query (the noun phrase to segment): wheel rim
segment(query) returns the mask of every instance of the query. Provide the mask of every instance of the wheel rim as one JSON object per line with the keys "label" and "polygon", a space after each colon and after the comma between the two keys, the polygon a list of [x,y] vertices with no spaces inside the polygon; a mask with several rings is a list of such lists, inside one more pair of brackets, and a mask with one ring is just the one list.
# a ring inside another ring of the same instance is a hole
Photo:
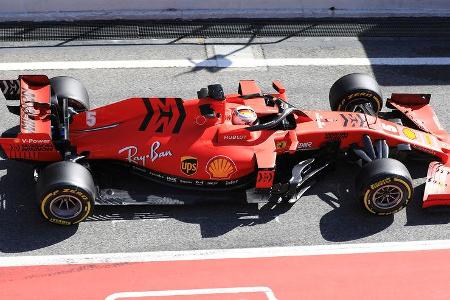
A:
{"label": "wheel rim", "polygon": [[372,197],[374,205],[378,208],[383,210],[390,209],[395,207],[402,201],[403,197],[403,190],[396,185],[386,185],[381,187],[374,193]]}
{"label": "wheel rim", "polygon": [[376,111],[375,110],[372,103],[366,99],[362,98],[358,98],[351,101],[345,105],[344,111],[352,112],[363,113],[371,115],[376,115]]}
{"label": "wheel rim", "polygon": [[65,219],[65,220],[74,218],[78,216],[82,211],[83,205],[81,201],[77,197],[70,195],[60,195],[52,200],[49,207],[50,210],[53,215],[61,219]]}

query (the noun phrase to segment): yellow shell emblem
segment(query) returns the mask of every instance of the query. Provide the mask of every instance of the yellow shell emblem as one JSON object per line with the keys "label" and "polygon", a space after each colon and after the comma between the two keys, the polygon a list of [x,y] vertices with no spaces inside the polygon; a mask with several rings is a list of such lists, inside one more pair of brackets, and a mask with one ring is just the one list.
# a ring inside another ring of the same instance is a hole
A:
{"label": "yellow shell emblem", "polygon": [[403,130],[403,134],[408,138],[411,140],[415,140],[417,137],[416,138],[416,133],[412,130],[409,128],[404,128]]}
{"label": "yellow shell emblem", "polygon": [[231,175],[237,171],[237,169],[233,161],[229,158],[225,156],[216,156],[210,159],[207,164],[206,168],[206,172],[210,175],[211,179],[226,179],[230,177]]}

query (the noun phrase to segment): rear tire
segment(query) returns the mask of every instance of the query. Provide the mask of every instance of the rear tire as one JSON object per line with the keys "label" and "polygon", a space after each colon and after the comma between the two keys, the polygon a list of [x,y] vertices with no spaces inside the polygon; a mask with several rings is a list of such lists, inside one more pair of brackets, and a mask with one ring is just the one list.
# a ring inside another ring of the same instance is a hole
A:
{"label": "rear tire", "polygon": [[361,170],[359,174],[356,178],[356,189],[358,192],[358,196],[361,202],[368,212],[377,215],[389,215],[397,212],[407,206],[409,202],[413,197],[413,186],[410,174],[406,167],[400,161],[390,158],[383,158],[367,163]]}
{"label": "rear tire", "polygon": [[63,98],[67,98],[69,101],[69,106],[73,108],[77,112],[81,112],[89,110],[90,106],[89,97],[86,89],[82,83],[76,79],[68,76],[58,76],[50,79],[50,82],[53,93],[53,97],[52,101],[57,102],[61,108],[62,106],[60,102]]}
{"label": "rear tire", "polygon": [[50,222],[62,225],[72,225],[80,222],[84,220],[92,213],[96,194],[95,186],[90,172],[86,168],[79,164],[67,161],[62,161],[51,164],[40,172],[37,183],[37,195],[42,215]]}
{"label": "rear tire", "polygon": [[383,103],[381,91],[375,79],[366,74],[358,73],[352,73],[344,76],[337,80],[332,86],[329,93],[329,98],[331,110],[336,111],[359,112],[365,112],[360,108],[363,105],[370,110],[373,111],[372,115],[376,115],[381,111]]}

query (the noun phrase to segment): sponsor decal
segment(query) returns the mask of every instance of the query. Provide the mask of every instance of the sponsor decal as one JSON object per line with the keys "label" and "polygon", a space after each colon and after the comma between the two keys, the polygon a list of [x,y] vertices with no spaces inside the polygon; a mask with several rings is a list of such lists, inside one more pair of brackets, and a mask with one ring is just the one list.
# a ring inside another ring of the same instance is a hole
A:
{"label": "sponsor decal", "polygon": [[343,127],[360,127],[362,128],[367,127],[366,121],[361,114],[353,114],[350,113],[346,114],[340,114],[340,115],[344,122],[343,125]]}
{"label": "sponsor decal", "polygon": [[23,100],[21,104],[22,111],[21,120],[21,126],[22,132],[35,132],[35,125],[34,118],[38,116],[39,115],[39,111],[35,109],[34,108],[35,95],[28,90],[23,90],[22,93],[22,100]]}
{"label": "sponsor decal", "polygon": [[411,140],[415,140],[417,138],[416,134],[412,129],[408,128],[405,128],[402,130],[404,135],[409,139]]}
{"label": "sponsor decal", "polygon": [[246,136],[244,135],[226,135],[222,138],[225,140],[242,140],[246,139]]}
{"label": "sponsor decal", "polygon": [[22,143],[35,144],[49,143],[52,141],[48,140],[37,140],[29,138],[30,139],[21,139],[22,141]]}
{"label": "sponsor decal", "polygon": [[[54,149],[53,145],[51,144],[23,144],[21,145],[20,146],[20,151],[27,152],[40,152],[53,151]],[[11,150],[15,151],[19,151],[16,149],[11,149]]]}
{"label": "sponsor decal", "polygon": [[255,177],[249,175],[244,179],[222,180],[221,181],[215,180],[211,181],[207,180],[191,180],[173,175],[163,174],[165,173],[160,173],[144,167],[140,165],[132,164],[131,168],[134,172],[138,172],[142,175],[150,177],[158,181],[165,181],[171,183],[181,184],[186,185],[208,187],[216,187],[218,186],[223,187],[227,187],[234,186],[241,183],[242,181],[249,182]]}
{"label": "sponsor decal", "polygon": [[431,149],[428,149],[428,148],[417,145],[412,145],[412,147],[418,150],[423,152],[428,153],[435,156],[437,155],[437,152]]}
{"label": "sponsor decal", "polygon": [[303,143],[298,143],[297,149],[306,149],[311,148],[312,144],[312,142],[301,142]]}
{"label": "sponsor decal", "polygon": [[63,189],[62,193],[70,193],[81,197],[82,199],[87,200],[88,200],[88,196],[87,196],[82,192],[78,190],[74,189],[64,188],[66,189]]}
{"label": "sponsor decal", "polygon": [[21,93],[21,128],[22,132],[26,133],[35,132],[35,120],[45,115],[50,108],[48,104],[38,103],[40,102],[35,102],[36,98],[35,94],[29,89],[24,89]]}
{"label": "sponsor decal", "polygon": [[275,171],[273,170],[259,170],[257,176],[256,184],[256,188],[268,188],[272,187],[274,178],[275,176]]}
{"label": "sponsor decal", "polygon": [[347,96],[347,99],[352,99],[356,97],[367,97],[376,99],[374,95],[372,93],[364,92],[356,92],[358,93],[354,93]]}
{"label": "sponsor decal", "polygon": [[143,155],[138,155],[138,147],[134,146],[128,146],[123,148],[118,151],[119,154],[126,153],[126,160],[131,163],[140,164],[143,166],[146,166],[147,161],[155,162],[157,160],[164,157],[172,156],[172,152],[169,150],[162,151],[159,149],[161,145],[160,141],[156,141],[151,145],[149,154]]}
{"label": "sponsor decal", "polygon": [[370,187],[372,190],[381,186],[390,182],[391,182],[391,178],[386,178],[386,179],[379,181],[371,185],[370,186]]}
{"label": "sponsor decal", "polygon": [[181,158],[181,170],[185,175],[190,176],[194,175],[197,171],[198,167],[198,162],[197,158],[189,156],[184,156],[182,157]]}
{"label": "sponsor decal", "polygon": [[287,145],[287,141],[279,141],[275,143],[276,149],[281,150],[285,149]]}
{"label": "sponsor decal", "polygon": [[227,186],[236,184],[237,182],[238,184],[238,180],[232,180],[228,181],[225,181],[225,185]]}
{"label": "sponsor decal", "polygon": [[391,124],[381,123],[383,130],[393,133],[398,134],[398,130],[397,127]]}
{"label": "sponsor decal", "polygon": [[166,180],[169,182],[176,183],[177,182],[177,178],[176,177],[166,176]]}
{"label": "sponsor decal", "polygon": [[59,219],[54,218],[50,218],[49,221],[50,222],[63,225],[71,225],[71,223],[67,221]]}
{"label": "sponsor decal", "polygon": [[162,179],[165,179],[165,176],[159,173],[148,170],[145,171],[147,171],[149,175]]}
{"label": "sponsor decal", "polygon": [[41,145],[29,144],[23,144],[22,147],[22,151],[45,151],[43,152],[49,151],[53,151],[55,150],[53,146],[53,144],[45,144]]}
{"label": "sponsor decal", "polygon": [[318,126],[318,128],[324,128],[323,116],[322,116],[318,113],[316,111],[315,115],[316,119],[316,122]]}
{"label": "sponsor decal", "polygon": [[206,122],[206,117],[199,115],[201,116],[197,116],[195,120],[195,123],[200,126],[204,125]]}
{"label": "sponsor decal", "polygon": [[231,159],[226,156],[220,155],[211,158],[208,162],[206,166],[206,171],[210,176],[211,179],[228,179],[231,175],[237,171],[235,164]]}
{"label": "sponsor decal", "polygon": [[147,111],[147,113],[139,128],[140,131],[144,131],[149,130],[156,133],[179,133],[186,116],[186,113],[184,108],[182,99],[178,98],[142,98]]}
{"label": "sponsor decal", "polygon": [[372,99],[376,102],[377,106],[377,111],[381,108],[382,100],[377,96],[376,95],[369,92],[357,92],[347,96],[345,101],[344,101],[338,106],[338,110],[344,110],[341,108],[345,107],[349,107],[347,106],[354,101],[355,101],[355,98],[359,98],[363,97],[367,98]]}
{"label": "sponsor decal", "polygon": [[344,139],[348,137],[348,133],[346,132],[337,132],[335,133],[326,133],[325,135],[325,139],[333,141],[338,141],[342,139]]}
{"label": "sponsor decal", "polygon": [[187,180],[179,179],[179,182],[183,184],[193,184],[193,182],[189,180]]}
{"label": "sponsor decal", "polygon": [[425,140],[428,145],[433,146],[433,141],[430,135],[426,134],[424,134],[424,136]]}

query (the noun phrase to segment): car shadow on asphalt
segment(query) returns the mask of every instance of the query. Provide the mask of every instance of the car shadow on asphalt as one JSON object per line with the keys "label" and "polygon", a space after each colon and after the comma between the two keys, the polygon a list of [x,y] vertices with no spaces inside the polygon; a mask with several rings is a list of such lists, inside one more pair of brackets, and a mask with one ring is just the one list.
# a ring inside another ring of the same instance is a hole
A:
{"label": "car shadow on asphalt", "polygon": [[[355,192],[354,184],[355,178],[347,174],[358,174],[358,167],[347,164],[340,166],[335,171],[330,173],[326,180],[315,186],[311,192],[312,194],[316,194],[321,200],[330,205],[333,209],[322,217],[320,221],[320,231],[325,240],[335,242],[342,242],[355,240],[374,235],[388,228],[394,221],[395,215],[383,216],[378,216],[370,215],[363,207],[354,196]],[[415,187],[413,199],[406,209],[406,226],[446,224],[450,223],[450,214],[449,210],[435,211],[426,210],[421,207],[424,188],[424,184],[422,183]],[[428,162],[408,160],[404,162],[411,174],[413,180],[419,180],[427,174]]]}
{"label": "car shadow on asphalt", "polygon": [[0,178],[0,253],[17,253],[35,250],[50,246],[67,239],[76,233],[78,226],[69,227],[57,226],[46,221],[40,216],[35,198],[35,190],[34,181],[32,177],[33,171],[31,167],[23,163],[5,160],[0,160],[0,170],[8,173]]}
{"label": "car shadow on asphalt", "polygon": [[[31,167],[19,162],[0,160],[0,170],[6,170],[7,174],[0,178],[0,253],[17,253],[35,250],[56,244],[73,236],[77,232],[78,226],[59,226],[49,223],[42,218],[35,203],[34,184]],[[95,208],[94,213],[86,222],[153,219],[168,218],[191,224],[198,224],[203,238],[219,237],[239,227],[256,226],[270,222],[288,211],[291,206],[287,205],[259,205],[234,202],[232,203],[215,203],[199,205],[173,206],[99,206]],[[321,181],[309,191],[308,195],[315,195],[324,202],[331,206],[331,210],[320,218],[320,232],[325,240],[333,242],[342,242],[355,240],[376,234],[388,228],[393,222],[395,216],[379,217],[369,215],[355,200],[353,196],[353,177],[347,174],[354,174],[358,171],[357,167],[346,164],[329,173],[326,180]],[[450,213],[431,213],[424,211],[421,207],[421,199],[423,191],[423,184],[416,189],[414,201],[406,208],[407,222],[404,226],[412,226],[438,224],[445,224],[450,222]],[[427,165],[418,167],[419,164],[408,165],[414,179],[423,176]]]}
{"label": "car shadow on asphalt", "polygon": [[[422,207],[424,190],[425,188],[425,178],[415,187],[413,200],[406,208],[406,222],[405,226],[414,226],[431,225],[446,224],[450,223],[450,207],[435,207],[424,209]],[[420,178],[427,174],[428,166],[428,162],[412,161],[408,161],[406,165],[410,171],[412,178]]]}
{"label": "car shadow on asphalt", "polygon": [[278,216],[288,211],[291,207],[290,205],[271,205],[267,204],[263,205],[240,203],[233,202],[231,203],[224,203],[198,204],[178,206],[152,206],[148,205],[132,206],[97,206],[93,214],[86,222],[121,220],[167,219],[174,219],[184,223],[198,224],[200,228],[202,238],[212,238],[221,236],[239,227],[255,226],[267,223],[274,220]]}
{"label": "car shadow on asphalt", "polygon": [[373,216],[368,214],[354,196],[354,174],[358,174],[359,166],[341,163],[337,163],[336,170],[329,173],[326,181],[319,182],[311,191],[312,194],[316,194],[318,198],[332,207],[330,211],[321,217],[320,224],[320,231],[323,238],[328,241],[335,242],[340,242],[356,240],[373,235],[382,231],[389,227],[393,222],[393,216],[381,217]]}

